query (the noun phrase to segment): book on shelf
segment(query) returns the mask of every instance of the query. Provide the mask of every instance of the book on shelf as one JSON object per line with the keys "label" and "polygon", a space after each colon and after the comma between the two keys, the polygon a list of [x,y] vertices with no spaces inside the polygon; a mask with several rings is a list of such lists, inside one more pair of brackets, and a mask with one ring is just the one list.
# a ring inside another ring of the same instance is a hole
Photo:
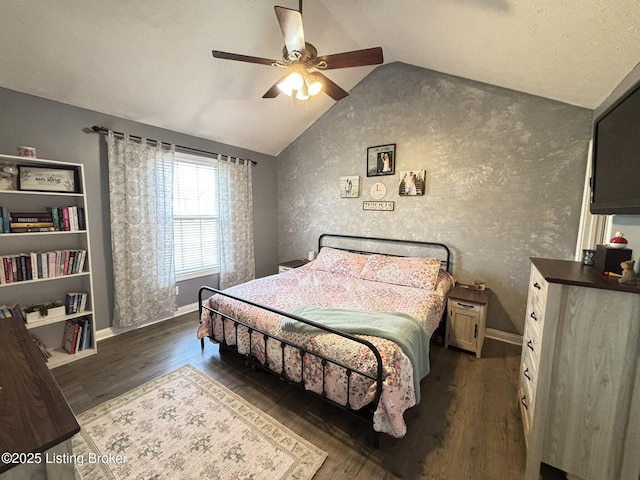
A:
{"label": "book on shelf", "polygon": [[10,212],[11,223],[32,223],[45,222],[52,223],[52,218],[50,212],[38,212],[16,211]]}
{"label": "book on shelf", "polygon": [[10,211],[8,206],[0,206],[0,233],[20,233],[39,232],[62,231],[77,231],[86,230],[86,226],[85,211],[83,207],[72,206],[64,207],[47,207],[45,212],[15,211]]}
{"label": "book on shelf", "polygon": [[12,316],[13,317],[21,319],[22,321],[26,323],[26,314],[24,309],[20,304],[16,304],[11,307],[10,308]]}
{"label": "book on shelf", "polygon": [[4,305],[0,305],[0,318],[17,318],[26,323],[26,318],[24,310],[19,303],[11,306]]}
{"label": "book on shelf", "polygon": [[62,343],[62,347],[67,353],[72,354],[91,347],[92,340],[91,331],[91,322],[90,317],[86,316],[79,319],[74,319],[66,320]]}
{"label": "book on shelf", "polygon": [[9,318],[13,317],[13,313],[11,309],[11,308],[6,305],[0,305],[0,319]]}
{"label": "book on shelf", "polygon": [[49,212],[41,212],[13,211],[9,213],[10,219],[10,233],[17,233],[38,232],[55,231],[53,220]]}
{"label": "book on shelf", "polygon": [[1,274],[0,283],[11,283],[21,281],[56,277],[75,274],[83,272],[86,259],[86,250],[82,249],[75,249],[71,250],[59,250],[44,252],[20,253],[12,255],[6,255],[1,257],[0,274]]}
{"label": "book on shelf", "polygon": [[71,292],[66,294],[65,303],[65,313],[68,315],[84,312],[86,308],[86,304],[88,296],[88,294],[83,292]]}
{"label": "book on shelf", "polygon": [[35,345],[38,347],[44,358],[45,362],[48,362],[48,359],[52,356],[45,344],[38,338],[34,336],[32,336]]}
{"label": "book on shelf", "polygon": [[74,320],[66,320],[65,325],[62,346],[65,351],[70,354],[75,353],[75,346],[78,333],[80,327],[78,322]]}
{"label": "book on shelf", "polygon": [[0,233],[10,233],[10,225],[11,221],[10,217],[9,208],[5,206],[0,206]]}

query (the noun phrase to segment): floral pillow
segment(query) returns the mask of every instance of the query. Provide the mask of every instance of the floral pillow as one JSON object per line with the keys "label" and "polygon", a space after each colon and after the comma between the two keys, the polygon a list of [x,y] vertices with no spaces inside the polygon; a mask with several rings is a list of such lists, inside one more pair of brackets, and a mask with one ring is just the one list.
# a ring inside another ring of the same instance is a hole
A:
{"label": "floral pillow", "polygon": [[359,278],[363,268],[367,261],[367,255],[353,253],[348,251],[336,249],[328,247],[323,247],[314,261],[309,264],[309,268],[351,277]]}
{"label": "floral pillow", "polygon": [[415,287],[425,289],[430,291],[434,289],[436,284],[441,264],[440,260],[433,258],[403,257],[395,257],[375,254],[369,256],[360,276],[362,279],[393,284]]}

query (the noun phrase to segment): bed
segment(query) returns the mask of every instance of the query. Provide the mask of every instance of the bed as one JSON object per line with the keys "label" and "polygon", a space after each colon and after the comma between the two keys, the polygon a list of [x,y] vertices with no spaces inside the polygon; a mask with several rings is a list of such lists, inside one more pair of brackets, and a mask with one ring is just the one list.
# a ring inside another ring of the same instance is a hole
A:
{"label": "bed", "polygon": [[203,346],[205,338],[243,355],[283,379],[372,422],[376,446],[380,432],[399,438],[405,436],[407,428],[403,417],[404,411],[420,402],[420,382],[429,372],[429,341],[444,316],[447,295],[456,282],[451,273],[450,249],[445,244],[326,234],[319,237],[317,258],[303,266],[279,274],[261,278],[221,291],[210,287],[202,287],[199,292],[200,324],[197,335]]}

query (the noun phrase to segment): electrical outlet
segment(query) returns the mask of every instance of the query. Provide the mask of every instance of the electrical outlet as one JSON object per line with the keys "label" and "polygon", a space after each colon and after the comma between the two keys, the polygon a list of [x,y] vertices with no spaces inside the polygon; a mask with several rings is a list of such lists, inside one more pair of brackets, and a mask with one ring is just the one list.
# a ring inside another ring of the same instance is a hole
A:
{"label": "electrical outlet", "polygon": [[176,285],[176,295],[179,295],[179,286]]}

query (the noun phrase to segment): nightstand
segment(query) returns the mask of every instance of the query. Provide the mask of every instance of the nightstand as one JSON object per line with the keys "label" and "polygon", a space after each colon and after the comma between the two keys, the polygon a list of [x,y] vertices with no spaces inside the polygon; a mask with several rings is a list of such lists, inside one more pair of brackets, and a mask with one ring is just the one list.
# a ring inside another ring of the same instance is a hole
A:
{"label": "nightstand", "polygon": [[278,269],[278,273],[282,273],[292,269],[298,268],[310,262],[308,261],[310,260],[301,259],[293,260],[279,264]]}
{"label": "nightstand", "polygon": [[485,335],[486,319],[490,295],[490,289],[477,290],[472,287],[467,288],[457,285],[451,292],[448,298],[445,341],[445,349],[450,345],[475,353],[477,358],[480,358]]}

